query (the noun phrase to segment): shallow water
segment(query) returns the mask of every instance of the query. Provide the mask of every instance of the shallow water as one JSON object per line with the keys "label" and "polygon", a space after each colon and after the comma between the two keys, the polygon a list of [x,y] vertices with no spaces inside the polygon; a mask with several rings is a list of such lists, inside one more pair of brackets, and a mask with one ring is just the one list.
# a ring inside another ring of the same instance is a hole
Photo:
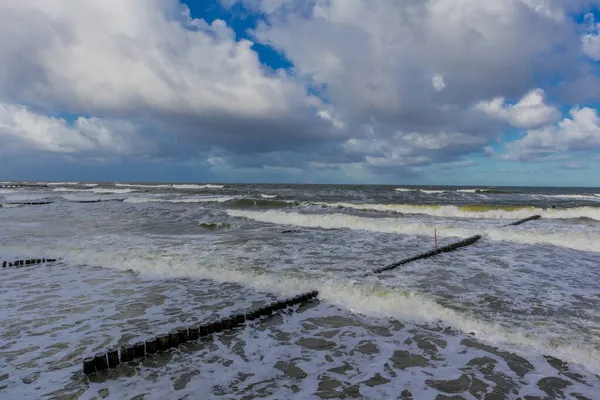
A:
{"label": "shallow water", "polygon": [[[458,395],[464,398],[575,398],[576,394],[592,399],[600,392],[600,236],[599,189],[552,189],[494,188],[475,193],[476,188],[428,188],[424,190],[371,186],[231,185],[57,184],[44,188],[1,189],[0,196],[0,261],[28,258],[59,258],[57,263],[2,270],[0,345],[0,397],[5,398],[221,398],[403,398],[424,399]],[[117,345],[132,343],[181,326],[201,323],[316,288],[321,300],[243,327],[88,379],[81,373],[81,358]],[[379,275],[365,276],[365,272],[432,249],[434,227],[441,246],[478,233],[484,237],[473,246],[413,262]],[[508,228],[508,222],[537,213],[544,219]],[[44,199],[53,203],[33,207],[17,202]],[[99,203],[77,203],[94,199]]]}

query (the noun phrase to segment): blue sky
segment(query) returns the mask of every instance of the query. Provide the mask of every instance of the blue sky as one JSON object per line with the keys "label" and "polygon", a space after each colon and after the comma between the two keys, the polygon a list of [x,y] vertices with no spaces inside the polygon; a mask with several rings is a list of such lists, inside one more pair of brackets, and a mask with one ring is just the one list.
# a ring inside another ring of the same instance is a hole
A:
{"label": "blue sky", "polygon": [[6,61],[0,68],[0,180],[236,182],[359,183],[394,184],[600,186],[600,46],[598,5],[590,1],[550,2],[539,0],[427,0],[422,2],[350,0],[228,0],[100,1],[58,0],[54,2],[7,2],[0,5],[0,51]]}

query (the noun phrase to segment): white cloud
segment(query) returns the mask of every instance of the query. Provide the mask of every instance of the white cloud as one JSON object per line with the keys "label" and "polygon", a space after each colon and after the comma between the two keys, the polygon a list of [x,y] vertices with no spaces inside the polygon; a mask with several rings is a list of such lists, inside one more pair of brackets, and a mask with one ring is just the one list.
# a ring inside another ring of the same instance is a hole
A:
{"label": "white cloud", "polygon": [[533,130],[528,131],[526,135],[521,139],[507,144],[506,151],[502,156],[504,159],[526,161],[560,152],[573,151],[589,151],[600,150],[600,119],[597,110],[586,107],[582,108],[571,108],[569,113],[571,118],[565,118],[556,124]]}
{"label": "white cloud", "polygon": [[[208,114],[216,112],[250,116],[262,116],[288,112],[295,107],[306,105],[305,90],[283,74],[266,74],[248,40],[236,41],[234,32],[220,19],[209,25],[203,20],[189,18],[188,10],[174,0],[85,0],[56,0],[52,1],[8,0],[0,2],[0,50],[7,61],[0,64],[0,93],[10,93],[21,102],[59,104],[76,111],[105,110],[112,112],[135,111],[142,108],[172,113]],[[16,89],[13,84],[15,78],[23,78],[26,73],[31,75],[20,81]]]}
{"label": "white cloud", "polygon": [[513,126],[519,128],[530,128],[556,121],[560,116],[559,111],[555,108],[544,103],[544,91],[541,89],[534,89],[526,94],[519,102],[513,105],[506,105],[504,97],[498,97],[488,101],[480,102],[474,107],[478,110],[482,111],[491,117],[498,119],[505,120]]}
{"label": "white cloud", "polygon": [[[146,130],[176,136],[181,154],[192,157],[215,150],[206,163],[236,168],[250,164],[257,170],[266,165],[281,168],[292,162],[296,165],[338,165],[338,170],[350,173],[373,166],[409,168],[430,163],[452,163],[468,152],[479,151],[502,133],[500,124],[471,106],[477,103],[486,114],[528,129],[558,118],[556,109],[544,103],[543,90],[532,91],[514,106],[503,103],[537,85],[533,77],[547,68],[553,71],[575,60],[570,52],[555,52],[581,40],[564,14],[561,0],[425,0],[421,1],[323,0],[240,0],[254,9],[262,9],[267,20],[255,28],[255,40],[271,45],[293,63],[291,71],[273,71],[262,65],[249,40],[237,41],[235,33],[222,21],[208,22],[190,17],[189,10],[177,0],[0,0],[0,102],[7,108],[3,135],[14,143],[56,152],[103,151],[129,155],[153,143]],[[70,123],[50,115],[90,115]],[[324,101],[307,93],[306,84],[318,89]],[[552,63],[543,62],[549,54],[554,56]],[[14,119],[17,114],[26,116],[20,123]],[[236,0],[220,0],[228,7]],[[47,116],[30,110],[47,110]],[[13,104],[26,104],[29,110]]]}
{"label": "white cloud", "polygon": [[584,52],[592,59],[598,61],[600,60],[600,23],[596,23],[594,16],[591,12],[586,15],[586,20],[588,24],[588,33],[584,34],[581,39]]}
{"label": "white cloud", "polygon": [[63,153],[91,152],[96,153],[106,152],[119,155],[146,154],[152,151],[150,144],[147,140],[143,140],[137,126],[127,121],[107,121],[96,118],[87,118],[79,117],[71,124],[60,118],[50,117],[34,112],[23,106],[4,103],[0,103],[0,140],[4,143],[3,150],[18,146],[23,146],[40,151]]}

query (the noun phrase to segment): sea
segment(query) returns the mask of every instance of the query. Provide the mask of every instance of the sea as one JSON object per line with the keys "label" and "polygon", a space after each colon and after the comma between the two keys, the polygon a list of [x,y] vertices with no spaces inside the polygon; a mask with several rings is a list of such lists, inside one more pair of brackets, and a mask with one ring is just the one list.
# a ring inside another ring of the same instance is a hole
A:
{"label": "sea", "polygon": [[[416,399],[600,399],[600,188],[493,187],[176,183],[25,182],[6,181],[0,191],[0,261],[56,258],[56,262],[0,269],[0,399]],[[262,319],[92,376],[83,374],[82,359],[106,350],[144,340],[176,328],[206,323],[312,290],[318,290],[318,298]],[[470,246],[414,261],[376,275],[370,271],[475,235],[482,238]],[[535,215],[542,217],[513,227],[512,222]]]}

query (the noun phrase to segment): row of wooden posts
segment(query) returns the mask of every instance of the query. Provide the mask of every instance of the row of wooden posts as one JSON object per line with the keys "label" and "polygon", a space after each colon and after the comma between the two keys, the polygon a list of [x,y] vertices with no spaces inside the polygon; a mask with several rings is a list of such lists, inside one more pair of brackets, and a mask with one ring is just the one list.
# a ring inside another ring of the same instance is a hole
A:
{"label": "row of wooden posts", "polygon": [[237,314],[207,324],[197,325],[176,329],[156,336],[145,341],[138,342],[95,354],[94,357],[88,357],[83,360],[83,372],[88,375],[119,366],[120,364],[143,358],[147,355],[163,352],[176,347],[189,341],[194,341],[219,332],[230,330],[243,325],[247,322],[259,319],[264,316],[268,316],[280,310],[312,300],[318,296],[318,291],[314,290],[299,295],[274,302],[257,309],[244,313]]}
{"label": "row of wooden posts", "polygon": [[26,260],[18,260],[11,262],[4,261],[2,262],[2,266],[3,268],[12,267],[22,267],[26,266],[35,265],[48,262],[48,263],[58,261],[55,259],[28,259]]}

